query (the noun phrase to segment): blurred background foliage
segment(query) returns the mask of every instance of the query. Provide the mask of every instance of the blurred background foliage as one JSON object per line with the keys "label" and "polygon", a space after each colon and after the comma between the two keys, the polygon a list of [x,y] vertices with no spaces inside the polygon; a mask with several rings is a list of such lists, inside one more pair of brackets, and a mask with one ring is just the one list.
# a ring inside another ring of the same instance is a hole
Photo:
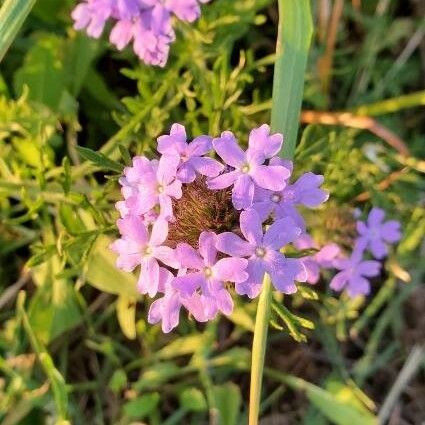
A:
{"label": "blurred background foliage", "polygon": [[[135,292],[135,277],[114,269],[114,257],[106,247],[115,235],[114,222],[117,217],[113,204],[120,197],[117,181],[121,169],[133,154],[154,154],[156,136],[168,131],[173,122],[185,123],[189,135],[216,134],[231,128],[244,144],[250,128],[270,120],[272,79],[278,8],[272,0],[214,0],[203,8],[203,17],[194,25],[177,24],[177,37],[166,69],[145,67],[129,50],[119,53],[110,49],[105,39],[95,41],[73,30],[69,14],[76,1],[38,0],[2,65],[0,73],[0,415],[1,424],[134,424],[169,425],[182,423],[236,425],[246,423],[249,359],[256,302],[238,298],[234,314],[203,326],[184,316],[178,329],[168,336],[146,322],[148,302]],[[422,285],[425,218],[423,206],[425,71],[424,7],[422,1],[380,0],[318,0],[314,2],[315,33],[307,73],[300,139],[296,150],[295,174],[307,171],[323,173],[332,197],[324,208],[307,215],[313,235],[320,241],[335,241],[348,248],[353,238],[352,208],[367,211],[371,205],[380,206],[403,223],[404,238],[385,264],[384,274],[374,280],[372,296],[353,300],[328,290],[329,275],[314,288],[303,286],[296,296],[275,299],[262,407],[263,424],[372,424],[389,417],[393,424],[420,424],[425,419],[423,354],[425,293]],[[416,371],[415,378],[401,389],[397,379],[404,365]],[[386,399],[395,392],[397,398],[392,404]]]}

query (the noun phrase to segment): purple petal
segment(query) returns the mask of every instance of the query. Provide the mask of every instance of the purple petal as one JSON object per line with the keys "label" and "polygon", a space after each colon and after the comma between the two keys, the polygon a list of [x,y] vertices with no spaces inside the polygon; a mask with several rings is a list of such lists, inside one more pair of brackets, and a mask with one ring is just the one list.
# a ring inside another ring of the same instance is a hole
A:
{"label": "purple petal", "polygon": [[121,20],[116,23],[113,28],[110,34],[109,41],[116,46],[119,51],[125,48],[131,40],[133,36],[133,25],[132,21],[128,20]]}
{"label": "purple petal", "polygon": [[183,183],[189,183],[193,182],[196,178],[196,174],[195,170],[191,164],[187,162],[182,164],[179,168],[177,172],[177,178]]}
{"label": "purple petal", "polygon": [[373,239],[375,240],[371,240],[369,244],[370,250],[375,258],[379,259],[383,259],[388,253],[388,250],[384,242],[380,239]]}
{"label": "purple petal", "polygon": [[215,297],[216,305],[219,311],[226,315],[231,315],[233,311],[233,301],[229,293],[225,288],[219,290],[214,293]]}
{"label": "purple petal", "polygon": [[205,277],[203,273],[197,272],[195,273],[189,273],[183,276],[178,276],[173,280],[172,285],[175,289],[179,291],[183,296],[189,296],[193,294],[200,287],[205,283]]}
{"label": "purple petal", "polygon": [[220,281],[226,282],[227,281],[238,283],[246,281],[248,277],[248,274],[245,270],[249,262],[245,259],[239,258],[223,258],[218,261],[212,268],[214,278]]}
{"label": "purple petal", "polygon": [[173,182],[165,187],[164,193],[167,195],[176,199],[180,199],[182,196],[182,185],[180,181],[178,180],[174,180]]}
{"label": "purple petal", "polygon": [[347,285],[349,277],[349,273],[344,270],[336,274],[332,279],[330,283],[330,288],[331,288],[336,291],[340,291]]}
{"label": "purple petal", "polygon": [[119,239],[110,244],[110,249],[114,252],[118,254],[116,261],[116,267],[127,272],[131,272],[141,263],[142,257],[140,250],[140,245],[134,241],[123,239]]}
{"label": "purple petal", "polygon": [[294,221],[290,218],[284,218],[276,221],[269,227],[264,236],[263,240],[266,245],[272,248],[277,250],[294,241],[301,233],[301,229],[297,227]]}
{"label": "purple petal", "polygon": [[270,158],[278,154],[282,146],[283,140],[282,134],[278,133],[270,135],[270,128],[267,124],[263,124],[263,125],[259,127],[254,129],[250,132],[249,139],[249,147],[259,151],[263,152],[266,158]]}
{"label": "purple petal", "polygon": [[212,137],[204,135],[195,138],[188,146],[188,147],[187,151],[189,156],[201,156],[205,154],[212,149]]}
{"label": "purple petal", "polygon": [[269,201],[256,202],[253,203],[252,208],[257,212],[260,217],[261,221],[263,222],[269,217],[272,212],[274,208],[274,204],[272,201],[268,200]]}
{"label": "purple petal", "polygon": [[217,236],[216,246],[219,251],[232,256],[241,257],[245,257],[253,255],[256,248],[249,243],[245,241],[235,234],[231,232],[226,232],[218,235]]}
{"label": "purple petal", "polygon": [[379,226],[385,218],[385,214],[384,210],[380,209],[381,208],[374,207],[370,212],[367,219],[368,227],[372,227]]}
{"label": "purple petal", "polygon": [[172,202],[171,197],[166,194],[162,193],[159,197],[160,211],[160,216],[161,216],[163,220],[169,220],[173,218],[173,213]]}
{"label": "purple petal", "polygon": [[310,284],[316,284],[318,281],[320,277],[320,268],[317,262],[312,259],[312,257],[308,257],[306,258],[301,258],[300,260],[303,264],[307,275],[306,277],[306,281]]}
{"label": "purple petal", "polygon": [[313,173],[309,172],[302,175],[293,186],[298,196],[297,202],[310,208],[317,207],[328,199],[329,193],[319,187],[323,182],[324,178],[322,175],[317,175]]}
{"label": "purple petal", "polygon": [[148,294],[151,298],[155,296],[158,291],[159,283],[159,266],[157,260],[152,257],[144,258],[142,263],[142,267],[137,285],[138,290],[143,294]]}
{"label": "purple petal", "polygon": [[321,267],[326,268],[330,268],[334,266],[335,261],[341,254],[341,250],[338,245],[334,243],[330,243],[322,247],[320,251],[314,255],[314,259]]}
{"label": "purple petal", "polygon": [[205,267],[204,262],[197,250],[196,250],[190,245],[186,243],[179,243],[176,248],[176,255],[182,266],[190,269],[201,270]]}
{"label": "purple petal", "polygon": [[290,176],[289,172],[286,168],[278,166],[272,166],[260,165],[255,167],[250,175],[257,185],[265,189],[273,191],[279,191],[283,190],[286,185],[286,179]]}
{"label": "purple petal", "polygon": [[175,269],[178,269],[180,266],[180,262],[177,258],[176,252],[172,248],[165,246],[158,246],[154,248],[153,249],[152,255],[160,261],[166,265]]}
{"label": "purple petal", "polygon": [[367,236],[369,232],[369,230],[365,223],[360,221],[357,221],[356,224],[356,228],[358,233],[363,236]]}
{"label": "purple petal", "polygon": [[234,206],[237,210],[248,208],[252,205],[253,201],[254,192],[255,186],[250,176],[245,174],[241,174],[237,179],[234,184],[232,192],[232,202]]}
{"label": "purple petal", "polygon": [[204,264],[209,267],[213,266],[215,262],[217,254],[216,242],[217,238],[216,234],[212,232],[205,231],[200,234],[199,239],[199,251],[204,260]]}
{"label": "purple petal", "polygon": [[352,277],[349,281],[349,284],[347,288],[348,295],[351,297],[355,297],[359,295],[366,295],[370,293],[370,282],[366,279],[362,277],[358,276],[354,276],[356,277]]}
{"label": "purple petal", "polygon": [[143,222],[142,218],[135,216],[127,216],[124,218],[117,220],[117,226],[120,232],[123,236],[136,242],[141,245],[146,245],[149,237],[148,230]]}
{"label": "purple petal", "polygon": [[258,296],[261,290],[263,280],[265,272],[264,263],[263,261],[254,257],[248,261],[248,265],[246,270],[248,274],[248,279],[244,282],[240,283],[236,283],[235,288],[236,292],[241,295],[246,295],[252,299]]}
{"label": "purple petal", "polygon": [[220,190],[228,187],[232,185],[240,175],[240,173],[237,169],[228,173],[225,173],[207,181],[207,187],[211,190]]}
{"label": "purple petal", "polygon": [[152,247],[161,245],[166,239],[168,235],[168,223],[166,220],[158,218],[154,223],[152,227],[150,239],[149,244]]}
{"label": "purple petal", "polygon": [[305,270],[305,268],[301,260],[297,259],[284,259],[284,261],[279,260],[279,268],[274,270],[275,271],[270,271],[270,274],[273,285],[276,289],[285,294],[291,294],[296,292],[297,288],[294,281],[299,279],[306,280],[307,276]]}
{"label": "purple petal", "polygon": [[371,260],[367,260],[369,261],[364,261],[359,264],[357,268],[357,273],[363,276],[369,277],[373,277],[379,275],[380,271],[381,265],[379,262]]}
{"label": "purple petal", "polygon": [[245,153],[239,146],[233,133],[229,131],[224,131],[219,138],[213,139],[213,146],[218,155],[223,159],[225,163],[235,168],[238,168],[243,165],[246,161]]}
{"label": "purple petal", "polygon": [[401,239],[400,224],[399,222],[394,220],[390,220],[383,224],[381,229],[381,233],[384,240],[390,243],[394,243],[397,242]]}
{"label": "purple petal", "polygon": [[176,176],[178,166],[180,162],[179,156],[175,155],[165,154],[167,155],[162,155],[159,161],[158,165],[157,174],[158,182],[165,186],[169,185]]}
{"label": "purple petal", "polygon": [[186,139],[186,134],[185,127],[176,123],[171,126],[170,135],[165,135],[159,136],[157,140],[158,144],[157,149],[161,154],[179,154],[187,148]]}
{"label": "purple petal", "polygon": [[209,177],[215,177],[219,175],[223,171],[224,167],[221,163],[211,158],[207,157],[194,157],[190,159],[190,163],[195,169],[199,174]]}
{"label": "purple petal", "polygon": [[240,215],[240,228],[245,238],[249,241],[251,245],[258,246],[262,243],[263,236],[262,223],[258,214],[254,209],[250,208],[250,209],[243,211]]}

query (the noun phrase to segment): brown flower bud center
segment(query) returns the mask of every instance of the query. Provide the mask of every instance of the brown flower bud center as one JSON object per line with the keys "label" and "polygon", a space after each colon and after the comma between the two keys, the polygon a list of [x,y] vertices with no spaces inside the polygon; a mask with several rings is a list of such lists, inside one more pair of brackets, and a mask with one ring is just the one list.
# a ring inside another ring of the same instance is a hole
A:
{"label": "brown flower bud center", "polygon": [[220,190],[210,190],[206,185],[206,179],[203,177],[199,177],[192,183],[184,184],[182,188],[182,197],[177,200],[173,199],[173,206],[174,220],[169,225],[169,232],[166,244],[174,249],[178,243],[185,242],[197,249],[199,236],[204,231],[211,231],[217,234],[228,231],[236,231],[239,227],[239,216],[240,212],[235,209],[232,203],[231,194],[231,188]]}

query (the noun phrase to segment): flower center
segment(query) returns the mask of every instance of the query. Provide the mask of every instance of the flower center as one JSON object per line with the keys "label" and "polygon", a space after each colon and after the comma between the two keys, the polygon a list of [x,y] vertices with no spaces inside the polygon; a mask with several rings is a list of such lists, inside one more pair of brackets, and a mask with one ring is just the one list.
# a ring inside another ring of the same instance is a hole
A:
{"label": "flower center", "polygon": [[246,164],[242,166],[241,171],[241,172],[245,174],[249,172],[250,170],[250,166],[247,164]]}
{"label": "flower center", "polygon": [[172,199],[174,219],[169,225],[168,240],[164,243],[171,248],[175,248],[178,243],[183,242],[190,244],[194,248],[198,247],[199,235],[204,231],[211,231],[217,234],[228,231],[235,231],[239,226],[239,216],[240,212],[233,207],[232,201],[231,188],[227,188],[222,190],[210,190],[206,185],[206,178],[202,177],[198,177],[193,183],[182,185],[182,197],[179,199]]}
{"label": "flower center", "polygon": [[157,187],[157,191],[158,193],[162,193],[164,192],[164,188],[163,185],[159,184]]}
{"label": "flower center", "polygon": [[204,275],[208,278],[212,276],[212,269],[210,267],[206,267],[204,270]]}
{"label": "flower center", "polygon": [[147,255],[153,254],[152,253],[152,248],[148,246],[144,249],[144,254]]}
{"label": "flower center", "polygon": [[282,196],[276,193],[271,196],[271,198],[272,202],[277,203],[281,202]]}
{"label": "flower center", "polygon": [[255,251],[256,256],[262,258],[265,256],[266,252],[266,250],[265,249],[261,247],[257,247]]}

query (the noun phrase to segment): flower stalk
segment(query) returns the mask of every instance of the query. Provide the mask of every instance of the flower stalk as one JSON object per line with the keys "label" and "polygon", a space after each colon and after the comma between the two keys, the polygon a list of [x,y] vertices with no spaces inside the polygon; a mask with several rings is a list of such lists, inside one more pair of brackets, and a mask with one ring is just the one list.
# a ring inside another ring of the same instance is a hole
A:
{"label": "flower stalk", "polygon": [[[294,156],[304,85],[304,77],[313,28],[311,15],[310,0],[279,0],[279,19],[278,36],[276,46],[276,59],[274,73],[271,120],[271,130],[284,134],[285,142],[280,156],[291,160]],[[249,419],[249,425],[257,425],[259,420],[262,382],[270,312],[270,306],[272,298],[272,287],[270,278],[266,273],[258,304],[253,340],[252,350]]]}

